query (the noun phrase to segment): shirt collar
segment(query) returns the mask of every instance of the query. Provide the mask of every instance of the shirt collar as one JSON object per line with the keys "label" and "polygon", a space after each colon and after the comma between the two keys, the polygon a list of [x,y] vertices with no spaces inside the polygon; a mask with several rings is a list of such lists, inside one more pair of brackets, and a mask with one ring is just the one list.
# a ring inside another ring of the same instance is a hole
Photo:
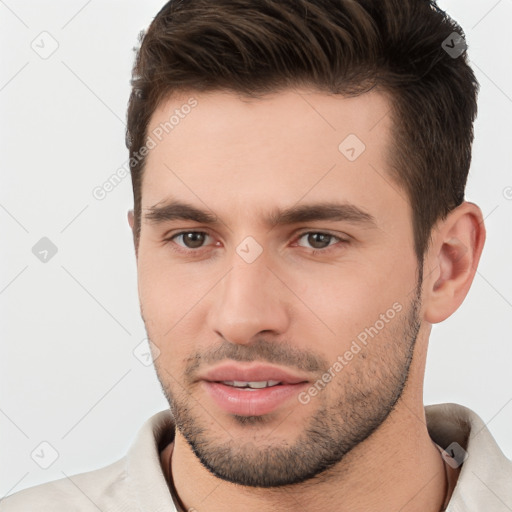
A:
{"label": "shirt collar", "polygon": [[[445,450],[455,441],[467,454],[467,459],[463,463],[446,512],[479,512],[483,510],[495,512],[512,512],[512,462],[505,457],[480,417],[468,408],[457,404],[437,404],[425,406],[427,425],[430,436],[435,443]],[[160,463],[160,451],[172,440],[174,426],[170,410],[164,410],[149,418],[140,429],[127,455],[125,469],[129,483],[138,507],[141,511],[168,512],[177,512]]]}
{"label": "shirt collar", "polygon": [[504,456],[482,419],[470,409],[457,404],[437,404],[425,407],[427,426],[430,435],[433,441],[446,450],[453,442],[457,443],[467,454],[466,459],[462,464],[458,478],[450,501],[446,511],[451,512],[508,512],[512,512],[512,462]]}

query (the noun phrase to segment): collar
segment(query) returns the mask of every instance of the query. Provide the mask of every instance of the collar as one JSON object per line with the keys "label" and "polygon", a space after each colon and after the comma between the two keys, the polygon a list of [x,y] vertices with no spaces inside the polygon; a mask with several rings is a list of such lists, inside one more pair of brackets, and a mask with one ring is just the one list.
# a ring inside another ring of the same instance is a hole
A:
{"label": "collar", "polygon": [[433,441],[445,450],[455,441],[466,453],[466,459],[460,467],[460,473],[452,493],[446,512],[505,512],[512,512],[512,462],[505,457],[483,421],[475,412],[461,405],[450,403],[425,406],[425,410],[429,434]]}
{"label": "collar", "polygon": [[[467,458],[460,468],[460,472],[445,512],[512,512],[512,462],[504,456],[482,419],[475,413],[466,407],[456,404],[447,403],[426,406],[425,411],[429,435],[436,444],[444,450],[455,441],[467,452]],[[140,430],[126,457],[125,464],[126,475],[133,497],[140,510],[149,510],[157,512],[173,512],[177,510],[160,463],[160,451],[174,439],[174,424],[170,410],[165,410],[156,414],[146,421]]]}

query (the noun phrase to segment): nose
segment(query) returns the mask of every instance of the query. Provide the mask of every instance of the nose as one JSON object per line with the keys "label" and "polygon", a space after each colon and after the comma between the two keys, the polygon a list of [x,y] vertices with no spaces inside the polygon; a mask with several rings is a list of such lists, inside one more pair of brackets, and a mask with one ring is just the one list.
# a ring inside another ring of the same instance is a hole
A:
{"label": "nose", "polygon": [[227,341],[236,344],[250,344],[258,335],[271,333],[275,335],[282,334],[287,331],[290,320],[290,310],[288,306],[285,287],[267,266],[263,257],[251,263],[246,263],[235,255],[234,262],[230,272],[225,276],[216,288],[216,292],[212,298],[215,302],[210,309],[208,319],[210,328]]}

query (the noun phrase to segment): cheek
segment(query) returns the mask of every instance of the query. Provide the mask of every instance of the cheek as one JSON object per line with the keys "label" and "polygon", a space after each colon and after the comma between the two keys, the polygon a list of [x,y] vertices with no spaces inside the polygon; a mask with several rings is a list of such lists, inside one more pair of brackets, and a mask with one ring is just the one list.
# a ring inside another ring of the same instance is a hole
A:
{"label": "cheek", "polygon": [[169,266],[158,260],[152,255],[139,250],[138,267],[138,292],[144,321],[148,334],[152,341],[160,347],[168,345],[163,342],[173,335],[174,326],[178,324],[181,317],[186,313],[184,309],[186,305],[183,290],[183,285],[180,281],[179,276],[170,271]]}
{"label": "cheek", "polygon": [[143,317],[148,336],[160,351],[159,364],[167,369],[183,366],[187,355],[192,351],[197,350],[197,345],[204,337],[204,327],[205,307],[207,303],[207,296],[212,284],[208,279],[202,279],[198,273],[192,273],[187,265],[171,265],[158,255],[154,255],[155,251],[147,256],[143,252],[139,252],[138,269],[138,288]]}
{"label": "cheek", "polygon": [[[297,295],[302,299],[308,310],[307,316],[299,315],[296,319],[299,324],[305,321],[310,325],[304,325],[304,329],[311,330],[312,324],[308,319],[316,317],[315,324],[331,340],[330,349],[331,354],[338,354],[347,349],[353,340],[360,336],[364,340],[366,330],[376,325],[379,332],[385,333],[396,320],[398,311],[404,309],[411,297],[409,294],[415,283],[414,276],[415,268],[407,266],[405,261],[399,270],[390,262],[389,264],[360,266],[352,265],[350,269],[340,267],[333,270],[332,266],[326,267],[327,272],[325,276],[316,275],[314,279],[304,281]],[[315,315],[311,316],[312,311]]]}
{"label": "cheek", "polygon": [[141,239],[137,264],[139,298],[146,313],[158,319],[163,316],[173,315],[176,310],[176,304],[183,300],[183,295],[187,292],[186,277],[183,272],[183,267],[172,263],[166,251],[152,242],[146,243]]}

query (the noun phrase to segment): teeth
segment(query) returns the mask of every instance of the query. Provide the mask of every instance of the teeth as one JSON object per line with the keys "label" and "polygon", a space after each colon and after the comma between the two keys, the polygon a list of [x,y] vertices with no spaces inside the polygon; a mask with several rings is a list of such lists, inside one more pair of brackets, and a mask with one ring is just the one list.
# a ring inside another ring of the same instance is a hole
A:
{"label": "teeth", "polygon": [[268,381],[257,381],[253,382],[241,381],[223,381],[222,383],[226,385],[239,388],[261,389],[275,386],[281,383],[278,381],[270,380]]}

